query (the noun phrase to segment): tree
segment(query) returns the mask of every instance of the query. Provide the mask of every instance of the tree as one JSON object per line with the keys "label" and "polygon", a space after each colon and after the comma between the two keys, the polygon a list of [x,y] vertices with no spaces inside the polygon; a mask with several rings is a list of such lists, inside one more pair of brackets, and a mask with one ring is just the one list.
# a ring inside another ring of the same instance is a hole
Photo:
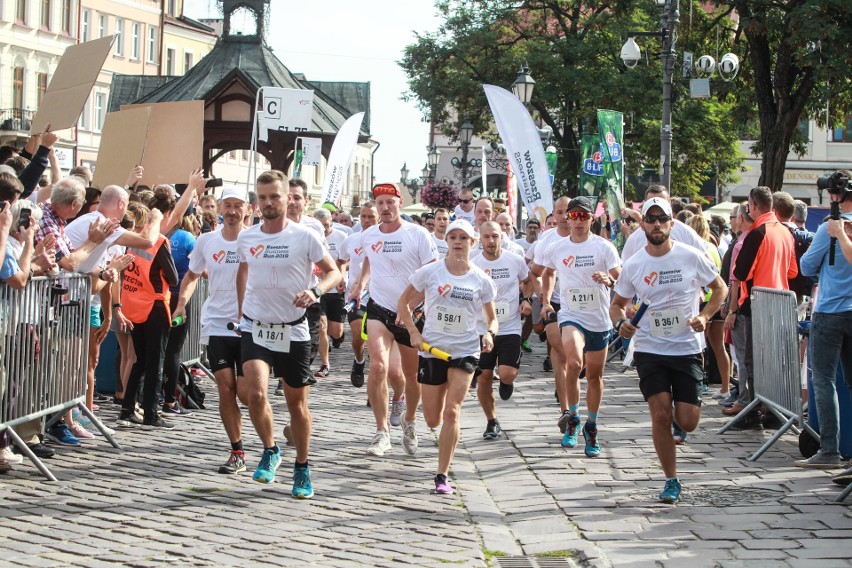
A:
{"label": "tree", "polygon": [[[491,116],[482,89],[482,83],[510,86],[520,65],[527,63],[537,83],[531,107],[534,116],[553,129],[553,143],[560,152],[555,187],[557,193],[576,193],[581,133],[596,129],[596,109],[605,108],[622,111],[626,117],[625,138],[628,175],[659,166],[659,132],[661,117],[661,67],[655,56],[649,56],[649,63],[627,71],[620,59],[620,50],[628,30],[657,30],[659,13],[652,2],[639,0],[529,0],[520,3],[503,0],[439,0],[436,5],[445,21],[435,34],[418,35],[415,43],[407,47],[401,65],[409,78],[409,97],[417,101],[425,116],[453,138],[465,114],[471,118],[479,133],[487,134],[491,128]],[[679,81],[674,119],[676,159],[673,165],[673,186],[680,195],[695,195],[709,172],[716,172],[723,180],[734,177],[741,163],[737,143],[739,131],[733,121],[731,93],[723,90],[717,98],[701,102],[688,99],[685,85]],[[715,35],[707,32],[717,23],[697,8],[691,25],[681,25],[679,47],[701,52]]]}
{"label": "tree", "polygon": [[801,119],[815,119],[822,127],[852,111],[852,83],[849,78],[852,67],[852,14],[848,0],[716,0],[731,13],[739,14],[739,26],[735,33],[736,43],[746,54],[747,65],[743,65],[743,80],[753,88],[741,93],[737,115],[747,121],[756,107],[759,124],[759,137],[752,150],[761,153],[761,174],[759,183],[777,191],[781,189],[788,153],[799,146],[799,124]]}

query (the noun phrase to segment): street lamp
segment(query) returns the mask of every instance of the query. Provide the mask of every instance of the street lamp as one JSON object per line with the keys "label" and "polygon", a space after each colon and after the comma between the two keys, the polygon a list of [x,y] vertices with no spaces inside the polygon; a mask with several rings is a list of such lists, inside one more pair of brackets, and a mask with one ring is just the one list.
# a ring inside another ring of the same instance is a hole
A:
{"label": "street lamp", "polygon": [[420,178],[409,179],[408,177],[410,172],[407,167],[407,163],[404,163],[400,171],[400,183],[405,186],[413,200],[416,197],[417,191],[421,189],[429,180],[429,167],[426,166],[422,169]]}
{"label": "street lamp", "polygon": [[434,144],[429,150],[427,157],[428,176],[427,177],[429,183],[433,183],[436,175],[437,169],[440,159],[441,152]]}
{"label": "street lamp", "polygon": [[670,190],[671,180],[672,129],[672,77],[675,64],[675,32],[679,19],[679,0],[655,0],[656,5],[662,9],[659,32],[638,32],[628,31],[628,37],[621,51],[621,57],[625,65],[629,68],[636,67],[641,57],[640,49],[633,38],[643,36],[660,37],[662,42],[661,60],[663,64],[662,109],[662,122],[660,136],[661,147],[660,158],[660,170],[661,184]]}
{"label": "street lamp", "polygon": [[530,103],[535,85],[535,82],[529,73],[529,68],[525,63],[520,69],[516,78],[511,87],[513,93],[525,106]]}
{"label": "street lamp", "polygon": [[455,176],[461,183],[462,188],[467,187],[472,172],[481,167],[482,163],[481,159],[468,159],[468,154],[474,131],[474,126],[466,116],[460,130],[460,139],[462,155],[460,160],[456,155],[451,159],[451,163],[455,171]]}

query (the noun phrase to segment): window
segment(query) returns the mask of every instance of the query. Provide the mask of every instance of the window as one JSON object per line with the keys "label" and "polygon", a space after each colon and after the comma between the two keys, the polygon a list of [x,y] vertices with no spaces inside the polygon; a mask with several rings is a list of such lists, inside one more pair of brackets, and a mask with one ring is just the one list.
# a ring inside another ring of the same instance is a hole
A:
{"label": "window", "polygon": [[40,108],[43,96],[47,88],[48,84],[48,74],[45,72],[41,72],[37,74],[37,108]]}
{"label": "window", "polygon": [[79,128],[85,130],[89,130],[89,114],[90,104],[88,100],[87,100],[84,106],[78,122]]}
{"label": "window", "polygon": [[194,53],[190,51],[186,51],[188,52],[184,52],[184,73],[188,72],[193,66],[194,62]]}
{"label": "window", "polygon": [[147,57],[146,61],[150,64],[155,64],[157,60],[157,28],[149,25],[148,29],[147,48]]}
{"label": "window", "polygon": [[131,58],[138,61],[140,58],[141,24],[137,22],[133,22],[131,29]]}
{"label": "window", "polygon": [[832,131],[832,142],[852,142],[852,114],[848,114],[840,121],[840,126],[836,126]]}
{"label": "window", "polygon": [[81,29],[81,42],[87,42],[90,40],[91,12],[88,10],[82,10]]}
{"label": "window", "polygon": [[51,26],[51,0],[41,0],[41,27],[44,29],[49,30]]}
{"label": "window", "polygon": [[107,16],[104,14],[98,14],[98,38],[102,38],[106,36],[107,32]]}
{"label": "window", "polygon": [[104,123],[105,113],[105,101],[106,97],[104,93],[97,93],[95,96],[95,108],[94,127],[96,131],[101,131]]}
{"label": "window", "polygon": [[176,50],[173,48],[167,48],[166,53],[166,67],[165,74],[171,76],[175,75],[176,54]]}
{"label": "window", "polygon": [[13,73],[13,106],[16,112],[19,112],[24,109],[24,75],[25,71],[23,67],[15,66]]}
{"label": "window", "polygon": [[124,40],[123,36],[124,30],[124,20],[120,18],[116,18],[115,23],[115,37],[114,41],[115,49],[115,55],[119,57],[124,57]]}
{"label": "window", "polygon": [[27,20],[27,0],[17,0],[16,13],[16,21],[22,24],[26,24]]}
{"label": "window", "polygon": [[72,0],[62,0],[61,31],[66,34],[70,34],[72,26]]}
{"label": "window", "polygon": [[168,0],[167,5],[167,14],[171,16],[176,16],[177,6],[177,0]]}

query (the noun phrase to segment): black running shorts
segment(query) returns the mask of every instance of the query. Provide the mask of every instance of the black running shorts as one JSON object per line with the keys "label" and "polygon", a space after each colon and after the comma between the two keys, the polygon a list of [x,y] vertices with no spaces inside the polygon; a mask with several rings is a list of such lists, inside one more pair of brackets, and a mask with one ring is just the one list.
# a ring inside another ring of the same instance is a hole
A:
{"label": "black running shorts", "polygon": [[639,352],[634,352],[634,361],[640,380],[640,389],[645,400],[654,395],[663,392],[670,392],[674,401],[701,406],[701,387],[703,379],[703,359],[701,353],[697,354],[681,356],[663,355]]}
{"label": "black running shorts", "polygon": [[252,333],[244,333],[241,337],[241,350],[243,362],[258,360],[266,362],[270,367],[275,369],[275,375],[284,379],[285,383],[292,388],[302,388],[316,383],[310,368],[311,343],[307,341],[291,341],[289,353],[276,352],[254,343]]}
{"label": "black running shorts", "polygon": [[521,355],[521,336],[516,334],[498,335],[494,340],[494,347],[489,353],[481,352],[479,359],[479,369],[492,371],[498,366],[506,366],[518,369],[520,365]]}
{"label": "black running shorts", "polygon": [[442,385],[448,381],[448,369],[453,368],[457,368],[461,369],[472,376],[476,369],[478,364],[477,358],[472,356],[465,357],[448,361],[442,359],[432,358],[420,357],[419,360],[418,383],[436,386]]}
{"label": "black running shorts", "polygon": [[214,336],[208,338],[207,353],[211,368],[214,373],[224,369],[230,369],[235,370],[237,376],[242,376],[241,338],[237,336]]}
{"label": "black running shorts", "polygon": [[320,298],[320,305],[321,313],[327,317],[328,321],[342,323],[345,319],[345,300],[343,294],[339,293],[325,293]]}

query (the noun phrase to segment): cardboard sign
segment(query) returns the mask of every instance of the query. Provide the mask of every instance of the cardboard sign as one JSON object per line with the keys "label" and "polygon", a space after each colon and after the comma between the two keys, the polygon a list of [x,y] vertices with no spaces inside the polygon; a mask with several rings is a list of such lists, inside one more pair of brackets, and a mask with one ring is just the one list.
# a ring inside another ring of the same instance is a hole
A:
{"label": "cardboard sign", "polygon": [[151,114],[142,164],[145,173],[139,183],[151,187],[157,184],[166,183],[171,184],[186,183],[191,172],[202,165],[203,156],[204,100],[130,105],[122,105],[121,110],[140,108],[151,108]]}
{"label": "cardboard sign", "polygon": [[152,110],[146,107],[124,110],[107,114],[101,136],[96,166],[93,178],[93,185],[102,189],[108,185],[123,185],[127,179],[131,169],[143,162]]}
{"label": "cardboard sign", "polygon": [[90,94],[107,57],[111,50],[114,36],[110,35],[99,39],[68,47],[63,55],[43,96],[41,104],[31,124],[31,133],[42,132],[48,123],[52,131],[58,131],[73,127],[76,123]]}

